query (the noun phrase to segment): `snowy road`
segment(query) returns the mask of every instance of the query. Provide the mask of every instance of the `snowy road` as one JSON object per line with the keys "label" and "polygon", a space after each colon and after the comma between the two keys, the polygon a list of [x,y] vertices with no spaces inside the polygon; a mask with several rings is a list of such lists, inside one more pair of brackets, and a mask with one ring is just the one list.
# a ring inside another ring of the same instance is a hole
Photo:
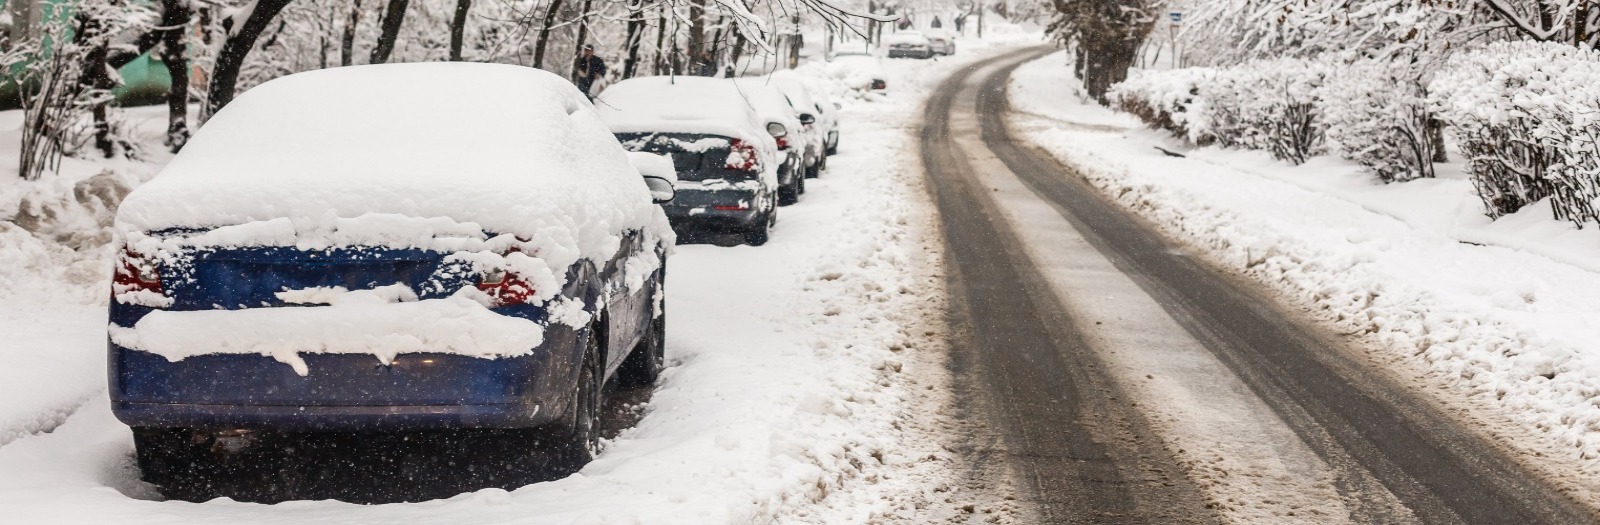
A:
{"label": "snowy road", "polygon": [[1218,269],[1114,203],[1049,157],[1013,140],[1005,122],[1005,85],[1011,71],[1043,51],[1028,51],[959,72],[943,84],[928,104],[922,154],[944,223],[956,316],[965,329],[951,358],[963,383],[1005,437],[1004,451],[1040,513],[1053,522],[1363,522],[1573,523],[1593,521],[1595,516],[1529,475],[1494,445],[1350,356],[1342,339],[1313,325],[1256,286]]}

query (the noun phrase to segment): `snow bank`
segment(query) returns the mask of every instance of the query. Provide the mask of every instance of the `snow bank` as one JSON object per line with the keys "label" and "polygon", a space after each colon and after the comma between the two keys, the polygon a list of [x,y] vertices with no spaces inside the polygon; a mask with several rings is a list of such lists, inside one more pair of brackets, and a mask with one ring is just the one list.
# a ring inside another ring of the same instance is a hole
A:
{"label": "snow bank", "polygon": [[[1152,146],[1183,151],[1187,146],[1161,134],[1129,126],[1118,129],[1074,127],[1079,120],[1110,120],[1109,110],[1057,97],[1050,86],[1071,82],[1069,69],[1038,62],[1020,68],[1010,85],[1015,106],[1052,119],[1024,117],[1012,121],[1020,134],[1076,168],[1110,196],[1210,255],[1213,259],[1282,292],[1336,329],[1369,342],[1371,358],[1447,401],[1473,407],[1483,424],[1507,443],[1558,464],[1561,471],[1580,468],[1588,477],[1567,481],[1594,495],[1600,475],[1600,324],[1600,245],[1600,234],[1573,231],[1544,216],[1541,225],[1492,222],[1476,212],[1471,185],[1447,165],[1438,179],[1379,186],[1355,164],[1321,156],[1300,167],[1288,167],[1259,152],[1204,148],[1187,151],[1187,160],[1165,156]],[[1548,256],[1502,246],[1460,243],[1459,239],[1518,240]],[[1551,259],[1562,256],[1580,266]]]}
{"label": "snow bank", "polygon": [[[0,400],[0,446],[20,437],[54,428],[87,400],[105,388],[104,328],[106,324],[105,303],[110,286],[112,223],[115,208],[132,187],[149,178],[168,157],[160,147],[145,148],[147,157],[140,159],[62,159],[59,173],[47,173],[37,181],[23,181],[15,175],[22,116],[20,111],[0,112],[0,335],[0,363]],[[131,108],[124,111],[133,136],[158,145],[166,129],[164,108]]]}

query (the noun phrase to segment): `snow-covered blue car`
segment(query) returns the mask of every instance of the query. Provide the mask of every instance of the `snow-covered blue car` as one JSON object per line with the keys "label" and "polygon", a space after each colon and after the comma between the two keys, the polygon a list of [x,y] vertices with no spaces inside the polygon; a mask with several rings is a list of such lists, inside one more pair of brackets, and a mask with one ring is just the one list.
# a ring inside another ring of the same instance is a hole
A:
{"label": "snow-covered blue car", "polygon": [[292,75],[255,87],[214,116],[162,173],[127,197],[116,219],[122,246],[114,277],[109,330],[109,391],[115,416],[133,428],[140,467],[157,484],[254,432],[383,431],[473,428],[528,429],[583,462],[595,448],[602,387],[608,380],[651,384],[663,366],[665,262],[674,237],[660,204],[672,198],[670,162],[624,151],[585,98],[566,80],[535,69],[491,64],[435,63],[339,68]]}

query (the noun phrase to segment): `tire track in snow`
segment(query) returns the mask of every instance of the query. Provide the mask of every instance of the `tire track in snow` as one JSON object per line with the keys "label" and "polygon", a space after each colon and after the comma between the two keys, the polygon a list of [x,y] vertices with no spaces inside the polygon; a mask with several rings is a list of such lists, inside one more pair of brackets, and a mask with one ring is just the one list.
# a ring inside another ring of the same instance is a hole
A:
{"label": "tire track in snow", "polygon": [[1081,336],[1059,320],[1068,318],[1062,307],[987,197],[968,177],[973,167],[952,141],[951,108],[976,68],[968,68],[948,78],[930,99],[924,114],[922,155],[940,211],[948,247],[953,326],[965,328],[952,337],[951,359],[964,395],[976,397],[966,411],[991,421],[1003,438],[1004,453],[1044,519],[1051,523],[1206,523],[1216,521],[1148,425],[1109,376]]}

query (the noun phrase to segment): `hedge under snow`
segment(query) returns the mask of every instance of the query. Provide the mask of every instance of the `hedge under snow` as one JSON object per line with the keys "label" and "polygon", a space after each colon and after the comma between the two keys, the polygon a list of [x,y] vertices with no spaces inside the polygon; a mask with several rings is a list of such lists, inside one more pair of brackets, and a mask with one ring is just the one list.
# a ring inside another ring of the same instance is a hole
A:
{"label": "hedge under snow", "polygon": [[1442,156],[1443,132],[1455,137],[1466,159],[1466,168],[1490,217],[1496,218],[1549,198],[1556,218],[1580,227],[1600,220],[1595,204],[1600,190],[1600,52],[1556,43],[1504,42],[1454,56],[1444,69],[1428,80],[1419,66],[1398,61],[1317,59],[1260,60],[1225,68],[1191,68],[1161,71],[1136,71],[1110,91],[1110,101],[1152,126],[1169,131],[1196,144],[1263,150],[1296,165],[1327,150],[1360,164],[1385,183],[1433,177],[1433,162]]}

